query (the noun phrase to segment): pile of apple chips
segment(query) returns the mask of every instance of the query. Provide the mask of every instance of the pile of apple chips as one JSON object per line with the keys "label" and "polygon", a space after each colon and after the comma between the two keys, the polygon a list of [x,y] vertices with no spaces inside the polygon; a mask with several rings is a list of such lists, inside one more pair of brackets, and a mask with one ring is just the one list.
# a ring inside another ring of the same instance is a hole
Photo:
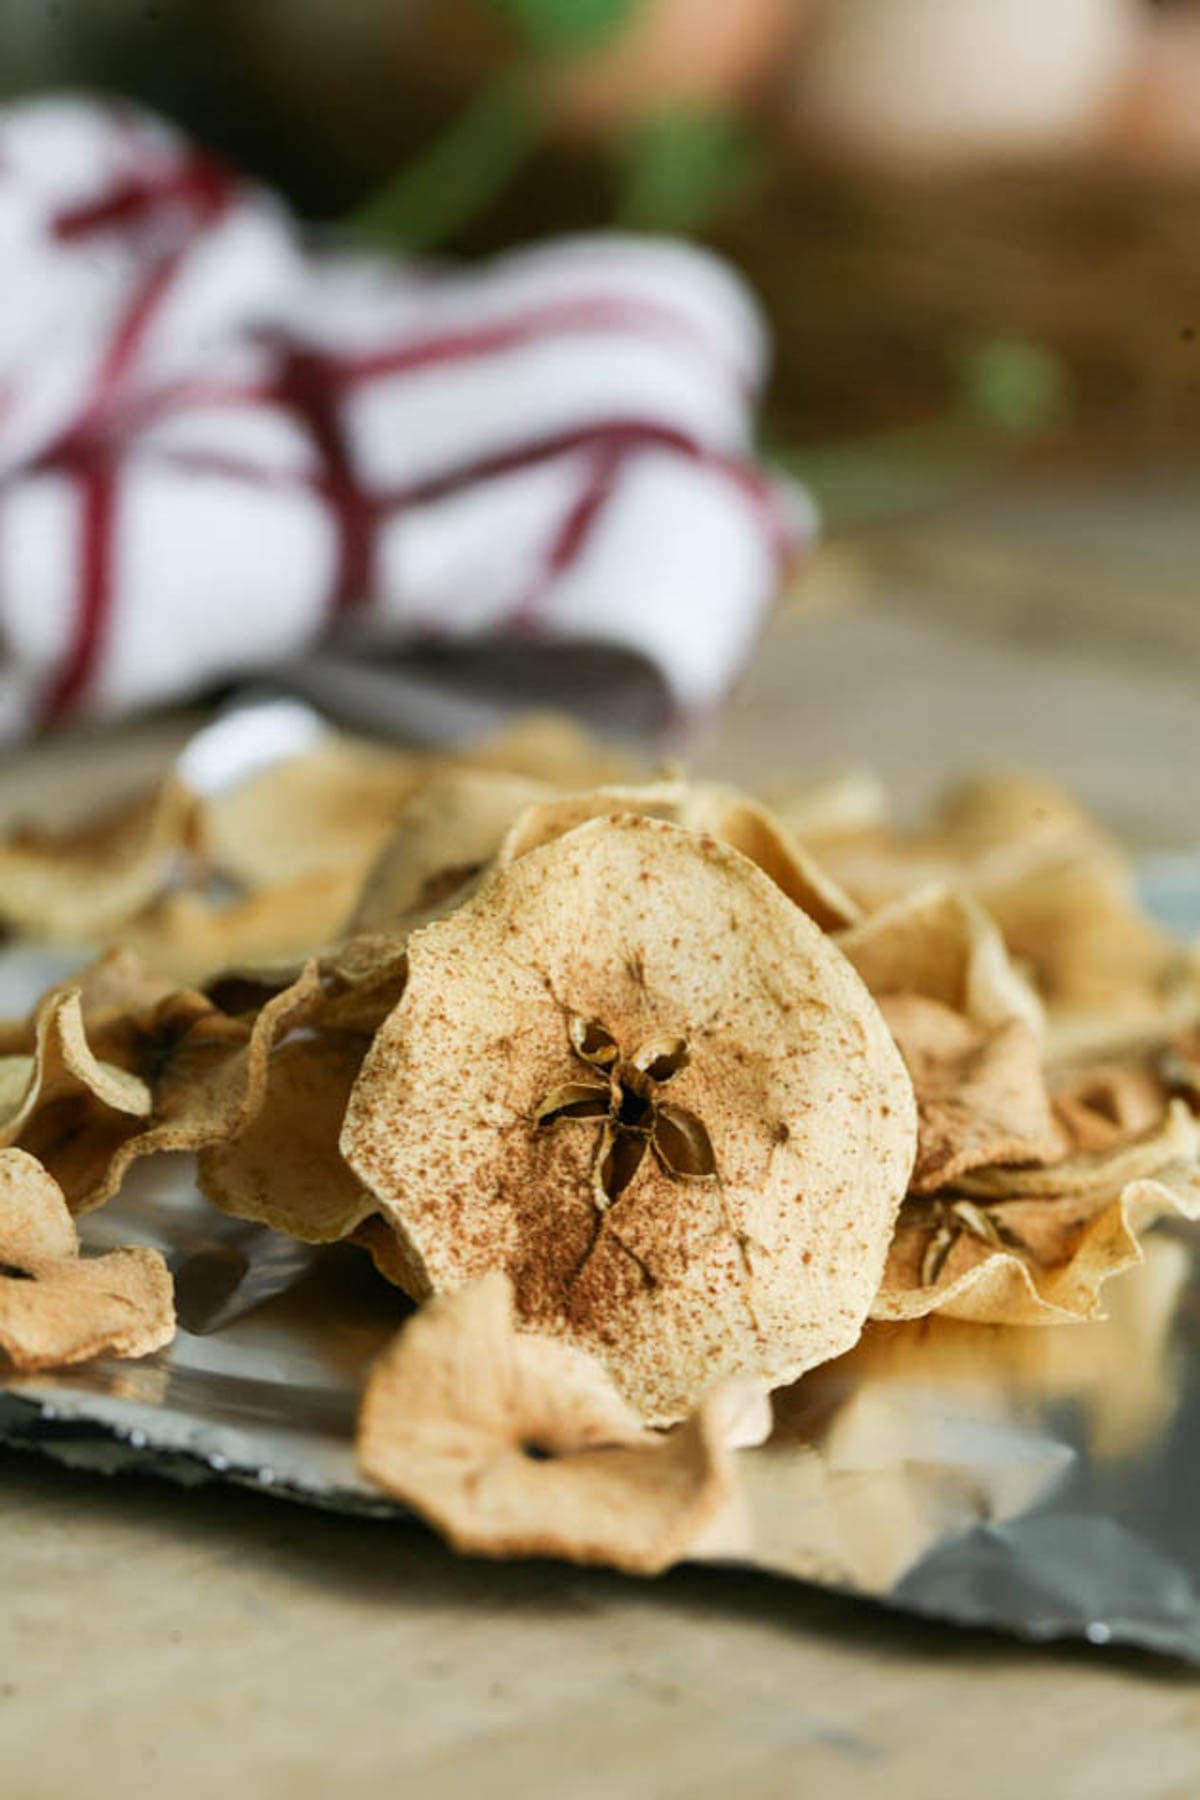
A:
{"label": "pile of apple chips", "polygon": [[14,1372],[161,1350],[174,1331],[169,1273],[147,1247],[81,1255],[74,1218],[114,1199],[135,1160],[161,1151],[194,1151],[201,1191],[221,1211],[318,1245],[350,1240],[418,1307],[369,1376],[359,1418],[363,1470],[463,1548],[490,1554],[546,1552],[643,1571],[739,1542],[738,1451],[770,1433],[769,1393],[853,1347],[869,1320],[916,1321],[934,1313],[1013,1328],[1097,1317],[1105,1283],[1141,1260],[1140,1235],[1162,1215],[1200,1216],[1200,961],[1142,914],[1123,855],[1098,825],[1048,782],[1009,776],[968,782],[917,832],[892,825],[879,784],[859,774],[785,790],[773,802],[673,772],[647,780],[558,721],[539,719],[458,756],[411,755],[334,736],[205,798],[174,773],[123,807],[64,832],[13,831],[0,844],[0,918],[12,932],[94,947],[91,963],[0,1033],[0,1351]]}

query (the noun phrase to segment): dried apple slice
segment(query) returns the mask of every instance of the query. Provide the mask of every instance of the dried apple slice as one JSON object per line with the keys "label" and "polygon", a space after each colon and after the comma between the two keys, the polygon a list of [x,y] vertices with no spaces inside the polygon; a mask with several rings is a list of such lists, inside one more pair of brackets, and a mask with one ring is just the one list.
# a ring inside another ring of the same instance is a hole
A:
{"label": "dried apple slice", "polygon": [[903,1208],[872,1318],[891,1320],[915,1319],[935,1313],[979,1323],[1035,1325],[1092,1318],[1099,1314],[1103,1284],[1143,1260],[1138,1236],[1159,1217],[1174,1212],[1186,1218],[1200,1217],[1200,1125],[1181,1101],[1174,1101],[1161,1127],[1143,1139],[1109,1152],[1078,1156],[1050,1168],[994,1168],[963,1179],[957,1189],[927,1200],[909,1200]]}
{"label": "dried apple slice", "polygon": [[[852,1344],[876,1289],[915,1151],[912,1087],[878,1009],[833,943],[765,876],[735,850],[670,824],[628,814],[586,824],[495,873],[471,900],[411,938],[405,996],[377,1034],[350,1097],[341,1150],[399,1236],[430,1291],[452,1290],[496,1268],[512,1275],[520,1320],[597,1352],[626,1398],[654,1422],[683,1418],[716,1378],[740,1373],[782,1383]],[[611,1089],[606,1116],[546,1118],[546,1098],[579,1081]],[[664,1039],[684,1044],[668,1086],[637,1066],[639,1051]],[[605,1134],[623,1139],[623,1161],[605,1185]],[[580,1020],[595,1033],[591,1072]],[[651,1150],[627,1168],[639,1140]]]}
{"label": "dried apple slice", "polygon": [[100,1354],[129,1358],[142,1357],[171,1341],[175,1323],[171,1277],[162,1256],[151,1248],[121,1248],[97,1257],[81,1258],[77,1234],[61,1190],[37,1160],[20,1149],[0,1149],[0,1352],[13,1370],[25,1373],[76,1363]]}
{"label": "dried apple slice", "polygon": [[510,1284],[496,1272],[450,1296],[433,1300],[411,1320],[371,1370],[359,1417],[358,1450],[364,1471],[386,1491],[416,1509],[459,1550],[493,1557],[547,1555],[653,1575],[678,1560],[712,1527],[733,1496],[732,1459],[724,1443],[731,1424],[721,1397],[705,1403],[695,1418],[667,1436],[648,1431],[619,1396],[599,1363],[575,1347],[514,1329]]}

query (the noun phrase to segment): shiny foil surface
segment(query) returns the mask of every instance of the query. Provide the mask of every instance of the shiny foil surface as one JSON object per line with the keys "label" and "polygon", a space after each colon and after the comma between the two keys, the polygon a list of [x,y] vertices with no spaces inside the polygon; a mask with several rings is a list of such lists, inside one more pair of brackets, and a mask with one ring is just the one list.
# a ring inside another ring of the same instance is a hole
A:
{"label": "shiny foil surface", "polygon": [[[1097,1644],[1130,1643],[1200,1661],[1200,1230],[1167,1223],[1149,1238],[1144,1265],[1108,1286],[1105,1322],[1040,1329],[978,1327],[934,1318],[915,1325],[870,1327],[856,1350],[773,1397],[775,1426],[765,1445],[739,1453],[750,1517],[738,1562],[954,1622],[987,1625],[1038,1639],[1078,1636]],[[402,1510],[365,1483],[354,1464],[354,1413],[367,1366],[411,1308],[352,1247],[315,1251],[215,1212],[196,1192],[191,1158],[165,1155],[137,1166],[118,1199],[81,1223],[87,1249],[141,1241],[163,1249],[176,1279],[180,1329],[170,1349],[137,1363],[98,1362],[56,1374],[0,1379],[0,1439],[85,1468],[158,1472],[181,1481],[227,1480],[337,1511],[400,1519]],[[1200,858],[1161,861],[1145,872],[1146,897],[1179,930],[1200,927]],[[17,1013],[65,970],[61,959],[18,949],[0,958],[0,1013]]]}

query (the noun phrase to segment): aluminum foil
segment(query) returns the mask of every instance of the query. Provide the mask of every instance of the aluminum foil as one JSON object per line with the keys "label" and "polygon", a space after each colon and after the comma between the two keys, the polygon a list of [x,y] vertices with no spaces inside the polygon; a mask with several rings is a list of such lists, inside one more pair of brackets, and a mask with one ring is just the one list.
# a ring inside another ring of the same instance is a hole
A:
{"label": "aluminum foil", "polygon": [[[914,1326],[871,1327],[855,1351],[774,1396],[775,1427],[765,1445],[740,1453],[750,1516],[744,1564],[957,1623],[992,1626],[1037,1639],[1078,1636],[1097,1644],[1128,1643],[1200,1661],[1200,1231],[1167,1225],[1149,1239],[1144,1266],[1109,1286],[1106,1322],[1037,1330],[977,1327],[936,1319]],[[365,1369],[409,1309],[359,1252],[345,1246],[319,1252],[217,1214],[198,1196],[190,1157],[161,1157],[137,1166],[118,1199],[82,1223],[88,1248],[141,1240],[165,1251],[177,1284],[180,1332],[170,1349],[135,1364],[103,1361],[53,1375],[0,1380],[0,1439],[81,1467],[156,1472],[184,1482],[229,1481],[340,1512],[399,1518],[402,1511],[362,1480],[354,1463],[352,1426]],[[1147,898],[1179,928],[1200,926],[1200,858],[1161,861],[1146,871]],[[62,959],[20,949],[0,958],[0,1012],[18,1011],[64,972]]]}

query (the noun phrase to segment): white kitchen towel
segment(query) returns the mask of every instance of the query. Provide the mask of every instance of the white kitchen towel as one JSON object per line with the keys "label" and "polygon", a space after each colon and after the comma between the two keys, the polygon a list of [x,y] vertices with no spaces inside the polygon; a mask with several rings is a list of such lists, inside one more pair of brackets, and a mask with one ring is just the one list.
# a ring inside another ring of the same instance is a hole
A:
{"label": "white kitchen towel", "polygon": [[665,716],[701,713],[717,702],[750,651],[784,569],[812,532],[806,496],[755,467],[749,435],[767,350],[761,318],[741,282],[712,256],[677,242],[607,234],[560,241],[455,270],[310,244],[277,199],[226,170],[159,121],[117,103],[54,97],[0,109],[0,734],[9,737],[79,714],[108,717],[237,678],[281,677],[355,712],[355,668],[373,724],[390,724],[386,671],[397,666],[399,710],[422,661],[451,692],[455,652],[478,672],[493,651],[513,702],[523,701],[523,676],[560,652],[548,699],[586,690],[588,660],[652,670]]}

